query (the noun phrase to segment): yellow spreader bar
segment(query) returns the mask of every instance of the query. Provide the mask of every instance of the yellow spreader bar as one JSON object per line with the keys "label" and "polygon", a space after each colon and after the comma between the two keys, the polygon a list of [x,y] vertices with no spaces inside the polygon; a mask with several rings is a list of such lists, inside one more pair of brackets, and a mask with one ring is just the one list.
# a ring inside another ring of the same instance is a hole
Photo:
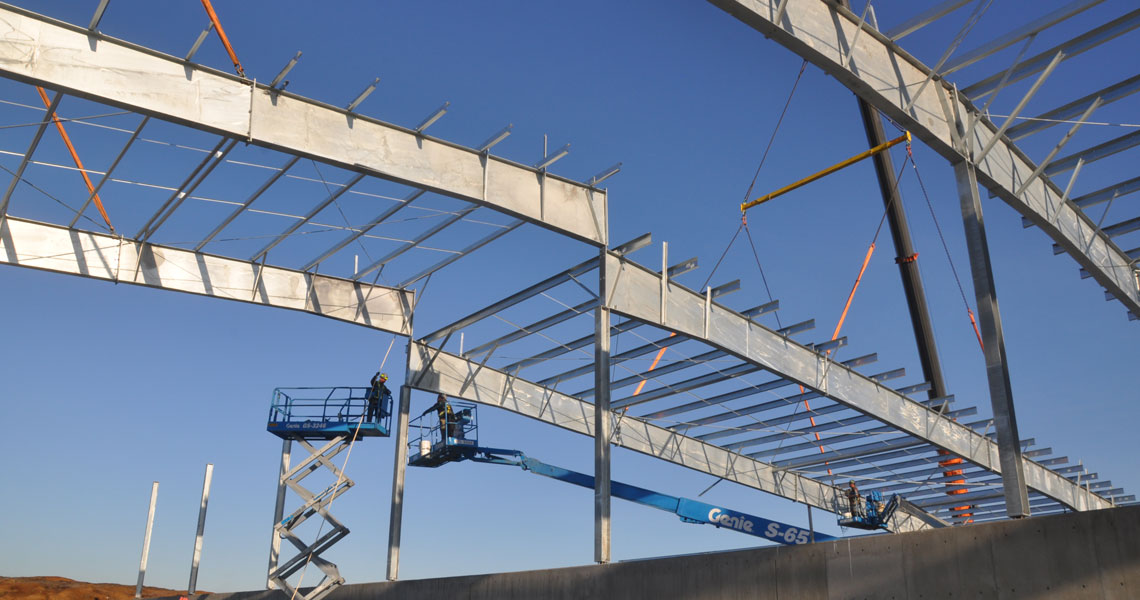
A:
{"label": "yellow spreader bar", "polygon": [[911,135],[908,131],[903,135],[856,155],[817,173],[751,201],[740,204],[742,213],[752,207],[803,186],[807,184],[888,149],[898,144],[911,141]]}

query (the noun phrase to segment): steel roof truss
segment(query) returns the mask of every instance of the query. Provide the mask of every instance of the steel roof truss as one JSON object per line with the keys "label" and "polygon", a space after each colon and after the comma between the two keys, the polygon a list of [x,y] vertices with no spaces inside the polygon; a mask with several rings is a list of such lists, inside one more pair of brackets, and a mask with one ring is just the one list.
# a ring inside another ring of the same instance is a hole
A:
{"label": "steel roof truss", "polygon": [[[788,18],[778,22],[771,21],[773,0],[708,0],[735,17],[818,66],[952,162],[960,161],[969,154],[955,124],[981,118],[984,124],[975,128],[969,147],[985,147],[997,129],[947,83],[939,79],[918,96],[911,91],[932,71],[877,31],[865,29],[858,46],[852,49],[852,69],[841,64],[848,56],[848,42],[853,37],[860,18],[847,9],[828,2],[789,3]],[[1014,190],[1036,167],[1021,150],[1007,140],[1001,140],[1001,152],[993,152],[976,166],[980,182],[1059,243],[1132,313],[1140,314],[1140,292],[1127,265],[1128,260],[1111,241],[1100,235],[1089,219],[1061,198],[1060,190],[1045,178],[1039,178],[1021,197],[1013,195]],[[1077,115],[1087,107],[1087,102],[1075,111]],[[908,112],[902,108],[911,104],[912,97],[916,99]]]}
{"label": "steel roof truss", "polygon": [[140,134],[149,121],[149,117],[144,116],[125,144],[105,172],[98,183],[68,225],[68,228],[74,228],[76,224],[83,214],[91,202],[95,199],[105,183],[110,180],[112,174]]}
{"label": "steel roof truss", "polygon": [[[501,408],[549,423],[591,437],[594,429],[594,408],[592,404],[435,349],[421,342],[411,342],[409,363],[409,385],[415,388]],[[769,465],[690,438],[627,415],[621,419],[621,435],[614,438],[614,443],[626,448],[767,492],[830,511],[837,505],[839,490],[813,479],[774,469]],[[930,527],[914,518],[900,524],[899,531]],[[617,422],[618,414],[612,414],[612,419]]]}
{"label": "steel roof truss", "polygon": [[481,238],[472,242],[457,253],[444,259],[405,279],[397,286],[402,288],[407,287],[429,276],[499,238],[515,230],[523,225],[526,221],[517,219],[512,222]]}
{"label": "steel roof truss", "polygon": [[[381,212],[367,224],[351,234],[301,267],[301,271],[309,271],[353,242],[366,235],[397,212],[408,206],[425,193],[425,190],[419,189],[413,191],[404,198],[399,200],[392,206]],[[264,190],[258,190],[258,195]],[[286,168],[294,163],[295,159]]]}
{"label": "steel roof truss", "polygon": [[45,131],[51,123],[64,94],[56,92],[45,112],[44,120],[39,125],[27,150],[24,154],[18,167],[12,177],[11,181],[0,202],[0,225],[6,216],[11,197],[18,183],[22,180],[23,174],[42,138]]}

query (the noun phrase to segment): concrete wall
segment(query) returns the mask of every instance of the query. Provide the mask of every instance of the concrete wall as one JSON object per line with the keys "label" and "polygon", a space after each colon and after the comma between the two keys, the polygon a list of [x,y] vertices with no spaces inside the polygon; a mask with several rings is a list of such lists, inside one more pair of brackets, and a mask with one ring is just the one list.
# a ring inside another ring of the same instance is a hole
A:
{"label": "concrete wall", "polygon": [[[893,535],[879,535],[794,547],[780,547],[548,570],[341,586],[326,600],[423,600],[440,598],[482,600],[601,598],[640,599],[854,599],[963,598],[1140,599],[1140,506]],[[278,591],[204,595],[194,600],[288,600],[284,594]]]}

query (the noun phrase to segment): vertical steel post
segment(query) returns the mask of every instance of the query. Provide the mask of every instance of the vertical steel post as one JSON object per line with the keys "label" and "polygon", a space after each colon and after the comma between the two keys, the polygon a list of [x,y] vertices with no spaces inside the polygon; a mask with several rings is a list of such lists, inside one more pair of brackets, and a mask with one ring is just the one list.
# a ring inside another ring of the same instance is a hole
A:
{"label": "vertical steel post", "polygon": [[275,589],[276,585],[268,578],[268,574],[272,574],[277,568],[280,551],[281,539],[276,526],[282,521],[287,488],[286,483],[286,474],[290,471],[291,453],[291,439],[283,439],[280,466],[279,479],[271,538],[271,545],[267,576],[266,589]]}
{"label": "vertical steel post", "polygon": [[188,595],[194,594],[196,590],[196,583],[199,565],[203,544],[204,531],[209,495],[212,479],[213,463],[208,463],[205,471],[198,523],[192,558],[192,564],[188,588]]}
{"label": "vertical steel post", "polygon": [[[924,377],[931,385],[929,398],[945,397],[948,393],[944,380],[920,272],[914,259],[916,255],[910,234],[903,203],[889,153],[881,152],[872,157],[888,220],[907,303]],[[859,97],[858,102],[868,141],[874,147],[887,141],[882,124],[874,108]],[[940,406],[936,410],[944,409]]]}
{"label": "vertical steel post", "polygon": [[812,507],[810,504],[807,504],[808,526],[809,524],[810,539],[811,543],[815,543],[815,533],[813,520]]}
{"label": "vertical steel post", "polygon": [[1000,315],[977,181],[973,164],[963,159],[954,166],[970,261],[971,271],[978,312],[978,320],[983,340],[985,361],[995,428],[997,434],[999,455],[1007,513],[1012,519],[1030,515],[1012,392]]}
{"label": "vertical steel post", "polygon": [[[411,388],[405,384],[400,390],[399,412],[397,418],[397,432],[395,444],[392,493],[390,512],[389,537],[387,560],[387,580],[394,581],[398,578],[399,554],[400,548],[405,475],[407,460],[407,449],[409,425],[410,399]],[[409,336],[409,357],[411,352],[411,340]]]}
{"label": "vertical steel post", "polygon": [[598,563],[607,563],[611,561],[610,544],[610,432],[611,428],[610,391],[610,312],[608,308],[607,261],[608,251],[602,247],[599,259],[599,302],[596,313],[595,348],[594,422],[595,444],[595,492],[594,496],[595,512],[595,545],[594,560]]}
{"label": "vertical steel post", "polygon": [[151,538],[153,521],[155,512],[159,482],[155,481],[152,485],[146,526],[140,562],[139,573],[136,587],[135,598],[138,599],[142,597],[142,592]]}

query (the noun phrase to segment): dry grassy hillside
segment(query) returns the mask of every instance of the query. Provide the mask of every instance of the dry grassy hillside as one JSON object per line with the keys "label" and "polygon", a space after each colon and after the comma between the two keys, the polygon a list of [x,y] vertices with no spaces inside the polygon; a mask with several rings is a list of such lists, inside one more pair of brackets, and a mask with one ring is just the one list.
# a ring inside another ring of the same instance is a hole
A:
{"label": "dry grassy hillside", "polygon": [[[92,583],[76,581],[67,578],[51,576],[33,577],[0,577],[0,599],[9,600],[133,600],[136,586],[105,583]],[[143,587],[143,598],[150,598],[186,594],[185,590],[173,590],[151,587]]]}

